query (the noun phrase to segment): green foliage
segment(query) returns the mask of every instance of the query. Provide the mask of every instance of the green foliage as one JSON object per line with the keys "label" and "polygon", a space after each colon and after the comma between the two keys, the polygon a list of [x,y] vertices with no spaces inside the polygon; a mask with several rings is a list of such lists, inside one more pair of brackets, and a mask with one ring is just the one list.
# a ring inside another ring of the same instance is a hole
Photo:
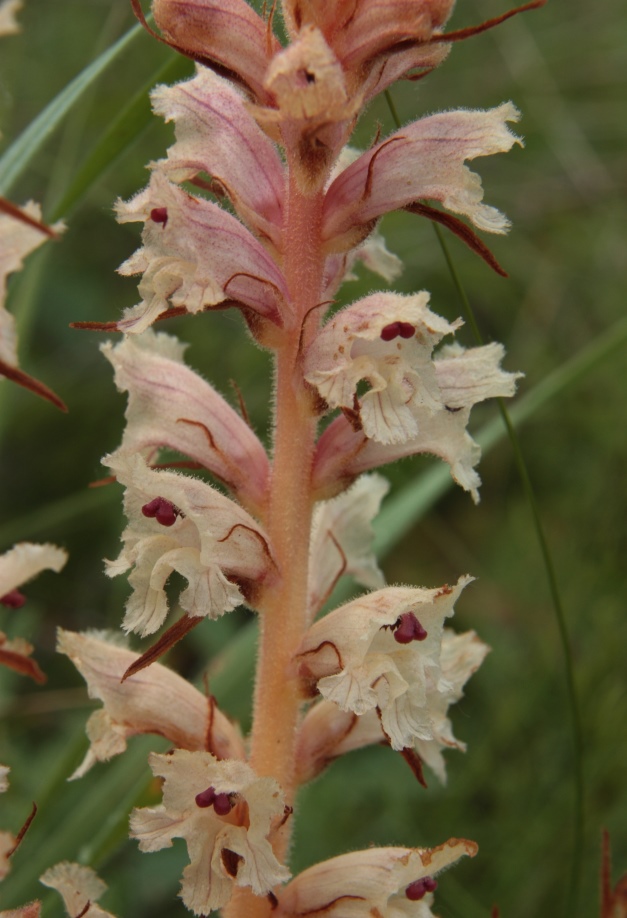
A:
{"label": "green foliage", "polygon": [[[28,587],[29,606],[1,626],[32,639],[50,682],[42,689],[0,672],[1,759],[12,767],[12,790],[2,798],[2,827],[18,828],[36,799],[41,809],[0,892],[5,909],[41,895],[36,877],[63,856],[95,864],[112,887],[104,906],[123,916],[186,915],[175,897],[181,865],[181,851],[142,856],[125,837],[125,817],[133,802],[156,799],[145,765],[146,742],[134,740],[127,755],[70,786],[64,782],[87,746],[82,727],[90,708],[81,682],[66,660],[54,656],[54,628],[118,627],[126,588],[103,577],[101,558],[114,556],[122,523],[118,487],[87,489],[103,473],[98,459],[119,442],[125,400],[115,393],[108,364],[98,355],[98,334],[68,329],[74,320],[112,320],[135,301],[134,283],[115,277],[114,270],[136,247],[137,229],[116,226],[111,205],[146,183],[145,163],[164,154],[172,129],[149,117],[144,92],[156,80],[182,77],[190,67],[134,28],[124,1],[29,0],[22,15],[23,34],[3,40],[0,68],[0,119],[6,150],[0,169],[13,200],[43,199],[45,218],[70,217],[64,239],[43,248],[11,286],[10,308],[19,318],[22,366],[57,390],[71,408],[65,418],[27,392],[1,384],[2,551],[17,539],[49,540],[68,547],[71,559],[62,575],[46,575]],[[625,777],[627,704],[624,673],[627,620],[619,597],[624,594],[626,440],[621,360],[627,335],[618,273],[622,263],[620,186],[626,125],[622,80],[627,29],[618,0],[572,0],[567,12],[556,3],[455,48],[446,64],[428,79],[394,92],[402,122],[444,107],[486,108],[510,98],[522,109],[527,150],[478,162],[488,201],[507,211],[515,224],[509,238],[488,241],[511,278],[505,282],[452,239],[451,250],[485,337],[506,342],[507,368],[527,373],[513,410],[551,547],[570,628],[584,733],[586,820],[580,915],[596,915],[601,826],[611,831],[617,869],[627,865]],[[407,766],[387,748],[359,752],[337,763],[302,795],[294,867],[368,843],[438,843],[453,834],[477,839],[481,854],[441,881],[443,918],[487,916],[496,902],[506,918],[557,915],[565,900],[571,825],[572,750],[561,653],[539,551],[510,450],[502,440],[479,467],[484,481],[480,507],[447,485],[447,471],[410,459],[389,470],[395,486],[377,528],[389,582],[444,583],[468,571],[478,578],[459,605],[460,626],[475,629],[494,649],[454,716],[456,733],[470,745],[467,754],[450,754],[448,787],[418,788]],[[240,320],[227,312],[172,322],[172,330],[190,343],[189,361],[226,393],[236,378],[256,428],[265,433],[270,399],[267,355],[251,348]],[[246,723],[254,636],[244,613],[202,625],[171,653],[170,664],[198,681],[207,667],[219,704]],[[425,220],[405,214],[386,218],[382,227],[390,247],[407,265],[398,290],[430,289],[435,311],[454,319],[460,309],[434,233]],[[368,143],[378,122],[391,131],[391,118],[382,98],[373,104],[358,131],[358,143]],[[454,24],[459,27],[504,10],[503,2],[461,3]],[[473,418],[487,448],[503,435],[490,407]],[[365,273],[343,296],[357,299],[373,281]],[[45,899],[46,914],[58,914],[55,898]]]}

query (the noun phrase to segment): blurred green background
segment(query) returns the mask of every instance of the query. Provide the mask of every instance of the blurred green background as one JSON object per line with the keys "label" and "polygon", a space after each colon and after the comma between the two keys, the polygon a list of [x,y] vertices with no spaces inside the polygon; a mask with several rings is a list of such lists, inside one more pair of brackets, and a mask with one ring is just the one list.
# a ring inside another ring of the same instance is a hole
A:
{"label": "blurred green background", "polygon": [[[500,279],[455,239],[448,243],[485,337],[507,344],[506,368],[525,371],[520,397],[604,334],[615,344],[592,370],[537,411],[519,432],[559,576],[572,642],[583,725],[586,823],[579,916],[597,916],[601,827],[611,830],[616,874],[627,869],[627,617],[625,613],[626,487],[624,269],[625,232],[627,20],[619,0],[553,2],[547,8],[511,20],[496,30],[455,47],[443,67],[421,83],[397,85],[392,92],[403,122],[447,107],[486,108],[511,98],[521,110],[526,149],[474,162],[486,188],[486,200],[507,212],[514,225],[508,237],[486,239],[511,277]],[[171,80],[191,72],[191,66],[142,33],[74,107],[9,193],[13,201],[42,200],[46,217],[66,215],[69,227],[60,242],[46,245],[11,282],[9,308],[19,317],[21,366],[53,387],[70,406],[67,417],[7,382],[0,384],[1,473],[0,551],[19,539],[48,540],[67,547],[71,558],[61,575],[44,574],[27,588],[29,602],[19,614],[1,612],[0,628],[32,639],[50,682],[41,689],[6,671],[0,672],[0,759],[12,768],[11,790],[0,799],[0,828],[18,829],[35,799],[41,809],[0,892],[2,908],[13,907],[42,894],[37,878],[46,867],[65,857],[94,863],[111,888],[102,905],[123,918],[187,914],[175,896],[185,855],[183,844],[148,857],[126,840],[126,815],[132,804],[156,800],[144,761],[150,741],[134,740],[126,755],[70,786],[64,782],[87,748],[83,727],[90,708],[82,683],[67,661],[54,655],[55,628],[118,627],[128,588],[103,576],[102,558],[116,556],[123,523],[118,486],[89,491],[88,484],[103,475],[100,457],[120,442],[125,399],[114,391],[109,365],[98,352],[101,335],[68,329],[72,320],[112,320],[137,300],[134,282],[115,275],[115,269],[138,245],[138,226],[116,226],[111,205],[146,184],[145,163],[163,155],[173,130],[150,116],[145,89],[165,67]],[[438,844],[452,835],[477,839],[481,854],[442,879],[435,909],[445,918],[487,918],[496,903],[503,918],[552,918],[562,913],[571,855],[573,754],[563,659],[541,558],[509,445],[504,441],[481,462],[482,502],[477,508],[460,489],[451,489],[398,543],[383,565],[389,581],[436,586],[469,571],[478,578],[457,606],[457,629],[474,628],[494,649],[453,714],[455,733],[469,745],[468,752],[448,755],[448,786],[418,787],[402,759],[384,748],[346,756],[304,793],[297,817],[294,868],[369,843]],[[4,150],[67,83],[134,23],[126,0],[26,0],[20,35],[2,39],[0,63],[0,125]],[[173,322],[169,329],[189,342],[188,361],[225,393],[236,379],[259,434],[266,436],[270,394],[268,356],[251,346],[236,314],[219,313]],[[407,267],[396,286],[400,291],[431,290],[433,310],[453,319],[462,309],[430,223],[404,214],[385,218],[381,229]],[[249,618],[243,611],[200,627],[170,654],[169,664],[196,680]],[[220,704],[246,725],[251,678],[244,651],[211,682]],[[465,0],[451,22],[455,29],[506,11],[504,0]],[[358,130],[358,143],[368,144],[380,122],[385,133],[394,129],[388,106],[380,98],[368,110]],[[431,462],[414,458],[385,471],[397,493],[429,469]],[[366,272],[342,291],[345,300],[355,299],[381,282]],[[497,413],[492,404],[473,415],[473,430]],[[96,179],[83,194],[85,162],[95,164]],[[55,896],[44,891],[46,914],[60,914]],[[128,105],[129,120],[106,132]],[[108,167],[98,175],[96,150]]]}

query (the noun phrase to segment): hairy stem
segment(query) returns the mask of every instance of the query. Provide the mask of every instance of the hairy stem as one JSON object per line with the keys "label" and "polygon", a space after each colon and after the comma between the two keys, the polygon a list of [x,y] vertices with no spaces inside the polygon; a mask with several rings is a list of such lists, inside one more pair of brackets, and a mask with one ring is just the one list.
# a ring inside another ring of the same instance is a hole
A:
{"label": "hairy stem", "polygon": [[[291,182],[284,230],[285,248],[283,266],[291,297],[292,318],[282,346],[277,350],[275,372],[274,454],[268,515],[266,526],[281,578],[277,587],[268,591],[260,607],[260,641],[256,680],[250,763],[258,775],[274,777],[282,788],[288,806],[292,806],[296,789],[294,777],[294,750],[301,703],[291,665],[293,656],[308,625],[307,593],[312,505],[310,475],[317,425],[311,399],[303,381],[300,354],[303,342],[317,328],[316,307],[320,299],[323,261],[320,238],[322,195],[306,196]],[[264,918],[272,912],[269,900],[256,898],[248,889],[237,889],[224,913],[225,918]],[[290,817],[274,834],[272,841],[277,858],[284,860],[288,852],[292,821]]]}

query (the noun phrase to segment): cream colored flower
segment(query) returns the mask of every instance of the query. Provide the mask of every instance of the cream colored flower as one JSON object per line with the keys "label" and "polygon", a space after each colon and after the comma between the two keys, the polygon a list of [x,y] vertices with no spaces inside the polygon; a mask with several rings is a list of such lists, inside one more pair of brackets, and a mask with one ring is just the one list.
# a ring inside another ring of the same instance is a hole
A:
{"label": "cream colored flower", "polygon": [[255,590],[276,573],[266,536],[260,526],[241,508],[209,485],[193,477],[148,468],[140,455],[128,455],[121,450],[104,460],[126,488],[125,507],[129,523],[123,534],[124,548],[117,560],[107,564],[107,575],[114,576],[133,568],[129,578],[133,592],[127,604],[124,629],[146,635],[159,629],[169,611],[165,585],[172,572],[177,571],[189,584],[179,597],[180,606],[191,616],[217,618],[255,595]]}
{"label": "cream colored flower", "polygon": [[151,754],[149,761],[154,774],[164,779],[163,804],[155,808],[135,809],[131,816],[131,835],[138,840],[141,851],[152,852],[171,846],[174,838],[185,838],[191,863],[184,869],[181,896],[186,906],[197,915],[204,915],[228,903],[234,885],[248,887],[257,895],[264,895],[275,886],[289,878],[289,871],[276,860],[267,836],[284,813],[282,794],[276,782],[269,778],[259,778],[245,762],[219,761],[208,753],[178,750],[170,755]]}
{"label": "cream colored flower", "polygon": [[360,716],[374,710],[380,715],[381,727],[395,750],[413,747],[417,740],[434,740],[443,704],[445,708],[455,690],[442,668],[443,619],[452,615],[457,598],[471,578],[463,576],[455,586],[432,590],[406,587],[390,587],[353,600],[313,624],[305,636],[296,655],[297,666],[304,690],[309,693],[316,692],[342,709]]}

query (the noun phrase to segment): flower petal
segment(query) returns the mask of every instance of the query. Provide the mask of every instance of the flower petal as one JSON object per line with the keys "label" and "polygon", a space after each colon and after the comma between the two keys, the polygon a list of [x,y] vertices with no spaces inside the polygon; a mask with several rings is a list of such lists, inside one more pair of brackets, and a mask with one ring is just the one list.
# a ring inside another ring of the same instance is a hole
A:
{"label": "flower petal", "polygon": [[23,4],[22,0],[4,0],[0,5],[0,36],[14,34],[20,31],[20,26],[14,15],[21,9]]}
{"label": "flower petal", "polygon": [[268,134],[285,145],[288,162],[302,188],[309,193],[322,187],[326,181],[335,160],[351,132],[360,108],[361,97],[349,97],[342,68],[319,29],[307,25],[300,32],[296,40],[275,56],[270,64],[263,84],[275,100],[275,108],[253,106],[250,111]]}
{"label": "flower petal", "polygon": [[114,346],[108,342],[101,349],[115,369],[115,379],[118,389],[130,393],[122,448],[130,453],[150,451],[163,447],[178,451],[203,465],[235,490],[241,502],[258,510],[264,504],[269,474],[269,462],[264,448],[251,429],[214,389],[197,374],[182,363],[183,347],[175,338],[148,330],[140,336],[129,336]]}
{"label": "flower petal", "polygon": [[375,915],[385,918],[431,918],[432,914],[428,906],[434,901],[431,894],[415,905],[405,897],[405,891],[410,884],[425,877],[432,877],[465,855],[473,857],[478,849],[474,842],[461,839],[451,839],[444,844],[432,849],[412,849],[396,847],[368,849],[339,856],[310,867],[295,878],[280,892],[277,910],[273,913],[279,918],[297,918],[317,914],[330,918],[368,918]]}
{"label": "flower petal", "polygon": [[[247,763],[234,761],[219,762],[208,753],[177,750],[170,755],[151,754],[149,761],[154,774],[164,779],[162,807],[134,810],[131,816],[131,835],[139,840],[140,850],[153,851],[170,846],[174,837],[186,839],[190,861],[184,872],[181,896],[187,907],[199,915],[221,907],[229,900],[233,885],[250,886],[255,894],[263,895],[290,876],[288,870],[276,860],[267,837],[273,825],[283,813],[282,794],[276,782],[269,778],[258,778]],[[194,798],[211,787],[218,794],[227,794],[232,804],[230,812],[222,818],[211,806],[199,806]]]}
{"label": "flower petal", "polygon": [[197,74],[192,80],[169,87],[160,85],[152,93],[153,109],[167,121],[175,120],[177,141],[168,151],[167,160],[159,164],[167,176],[174,182],[187,181],[204,172],[218,182],[228,195],[239,214],[257,233],[271,240],[276,249],[280,251],[284,187],[284,168],[275,146],[258,126],[248,111],[243,97],[230,83],[206,68],[198,68]]}
{"label": "flower petal", "polygon": [[148,733],[164,736],[179,748],[210,751],[218,758],[243,759],[245,754],[243,742],[239,732],[217,707],[212,699],[206,697],[187,681],[165,666],[156,663],[122,681],[125,673],[139,655],[114,642],[89,633],[79,634],[59,629],[57,650],[70,658],[87,683],[89,696],[101,700],[105,706],[91,715],[87,727],[91,745],[85,760],[72,777],[80,777],[97,761],[105,761],[125,750],[127,739],[133,735]]}
{"label": "flower petal", "polygon": [[318,441],[313,474],[314,489],[322,496],[334,493],[359,474],[406,456],[427,453],[440,457],[450,465],[452,477],[478,501],[480,480],[475,468],[481,454],[480,448],[466,431],[473,400],[499,396],[506,397],[513,395],[518,374],[507,373],[499,367],[504,352],[501,344],[492,344],[467,350],[460,348],[443,348],[434,361],[435,379],[439,390],[440,408],[436,411],[412,406],[417,432],[413,438],[397,443],[380,443],[366,437],[363,432],[357,430],[342,416],[328,426]]}
{"label": "flower petal", "polygon": [[[35,226],[0,211],[0,360],[10,366],[17,367],[18,363],[17,348],[17,339],[14,320],[4,307],[7,289],[6,284],[8,275],[23,268],[23,259],[50,238]],[[23,213],[34,221],[40,223],[42,218],[40,205],[30,201],[22,208]],[[56,233],[61,232],[64,227],[62,223],[57,223],[53,228]],[[12,6],[14,10],[19,7]]]}
{"label": "flower petal", "polygon": [[263,101],[267,97],[263,85],[263,78],[271,56],[279,46],[267,24],[244,0],[154,0],[152,7],[155,20],[164,35],[183,51],[199,57],[208,65],[214,64],[217,70],[230,77],[239,80],[255,95]]}
{"label": "flower petal", "polygon": [[[310,694],[315,690],[344,710],[360,715],[376,708],[380,714],[382,727],[393,748],[398,750],[413,746],[415,738],[433,739],[434,706],[440,693],[450,691],[442,675],[441,657],[444,619],[453,614],[454,602],[471,578],[463,577],[456,586],[430,590],[406,587],[392,587],[374,592],[344,605],[313,624],[305,636],[296,655],[296,663],[303,690]],[[396,640],[395,630],[408,615],[416,619],[424,633],[418,638],[400,642]]]}
{"label": "flower petal", "polygon": [[64,550],[48,543],[40,544],[24,542],[16,544],[12,549],[0,556],[0,598],[31,579],[44,570],[60,571],[66,563],[68,556]]}
{"label": "flower petal", "polygon": [[[423,408],[429,415],[438,412],[441,401],[431,356],[434,347],[444,335],[454,332],[459,323],[450,324],[430,311],[427,306],[429,294],[422,292],[413,296],[380,293],[370,295],[337,313],[318,334],[305,354],[304,375],[331,408],[340,407],[358,411],[360,422],[366,436],[384,444],[404,442],[415,437],[419,430],[415,414]],[[357,401],[357,385],[364,379],[369,385],[369,390]]]}
{"label": "flower petal", "polygon": [[454,111],[436,114],[410,124],[365,153],[334,180],[325,198],[325,220],[323,235],[329,248],[336,251],[351,246],[363,231],[360,227],[369,226],[383,214],[403,207],[417,200],[427,199],[440,201],[446,208],[469,217],[478,228],[495,233],[505,233],[509,226],[507,219],[496,209],[482,203],[483,193],[479,176],[464,165],[466,160],[509,150],[514,143],[522,144],[521,140],[507,128],[506,122],[518,120],[519,114],[514,105],[510,102],[486,111]]}
{"label": "flower petal", "polygon": [[65,861],[48,869],[40,878],[41,883],[59,892],[64,902],[67,914],[72,918],[83,913],[88,909],[89,918],[113,918],[112,914],[105,911],[96,904],[97,900],[105,893],[107,886],[90,867]]}
{"label": "flower petal", "polygon": [[353,577],[356,582],[370,589],[382,587],[385,581],[382,573],[378,567],[372,546],[374,533],[370,524],[379,511],[381,501],[390,488],[388,482],[379,475],[361,477],[350,489],[334,499],[318,504],[314,513],[310,554],[309,603],[310,613],[313,617],[329,597],[340,576],[347,574]]}
{"label": "flower petal", "polygon": [[194,313],[229,300],[249,308],[274,324],[281,324],[280,305],[287,294],[284,280],[274,261],[264,248],[238,220],[210,201],[190,195],[167,180],[156,167],[149,186],[128,202],[118,202],[117,210],[119,222],[144,222],[143,246],[118,269],[124,275],[144,274],[138,288],[143,302],[126,311],[118,326],[119,330],[136,333],[143,331],[172,305]]}
{"label": "flower petal", "polygon": [[[192,616],[218,617],[244,601],[244,594],[252,601],[262,584],[277,574],[265,533],[243,509],[207,484],[191,477],[147,468],[141,457],[118,452],[104,459],[127,489],[125,503],[129,524],[123,535],[125,546],[117,561],[108,565],[108,576],[114,576],[134,566],[130,579],[134,592],[128,603],[124,627],[145,634],[153,633],[160,627],[168,611],[164,585],[173,570],[179,571],[188,581],[188,587],[180,596],[181,607]],[[164,528],[157,520],[145,517],[141,508],[156,498],[161,498],[178,511],[174,525]]]}

